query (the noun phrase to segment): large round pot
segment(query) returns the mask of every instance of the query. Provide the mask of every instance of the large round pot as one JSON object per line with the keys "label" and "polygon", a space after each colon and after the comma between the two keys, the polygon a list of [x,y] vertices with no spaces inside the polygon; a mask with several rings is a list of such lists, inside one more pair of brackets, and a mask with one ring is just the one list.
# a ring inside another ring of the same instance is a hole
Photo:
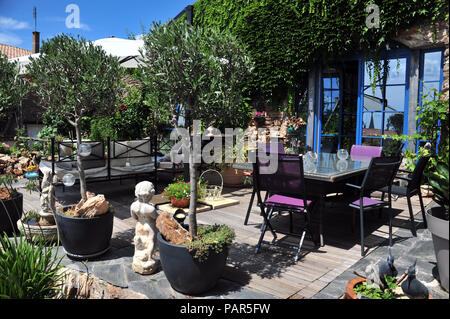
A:
{"label": "large round pot", "polygon": [[448,291],[449,289],[449,221],[443,218],[444,214],[444,208],[434,203],[434,204],[427,207],[426,212],[426,217],[428,228],[432,235],[433,243],[436,256],[440,282],[443,288]]}
{"label": "large round pot", "polygon": [[171,203],[172,207],[181,208],[185,208],[189,207],[189,199],[181,199],[175,200],[177,199],[171,199]]}
{"label": "large round pot", "polygon": [[114,213],[110,211],[105,214],[89,218],[71,217],[56,212],[56,220],[61,242],[68,256],[75,259],[85,259],[97,257],[105,253],[110,247],[110,242],[112,234]]}
{"label": "large round pot", "polygon": [[184,294],[191,295],[199,295],[213,288],[221,276],[223,272],[228,254],[228,248],[219,253],[210,250],[208,260],[201,262],[196,261],[184,245],[179,245],[168,243],[159,232],[157,236],[159,247],[161,264],[164,272],[173,289]]}
{"label": "large round pot", "polygon": [[9,236],[13,235],[14,233],[19,234],[19,231],[17,227],[17,221],[22,217],[23,207],[23,194],[19,193],[16,197],[6,200],[1,200],[0,205],[0,235],[3,235],[4,231]]}
{"label": "large round pot", "polygon": [[225,168],[221,171],[221,173],[223,180],[223,186],[228,187],[242,187],[243,185],[244,170],[237,170],[230,166]]}

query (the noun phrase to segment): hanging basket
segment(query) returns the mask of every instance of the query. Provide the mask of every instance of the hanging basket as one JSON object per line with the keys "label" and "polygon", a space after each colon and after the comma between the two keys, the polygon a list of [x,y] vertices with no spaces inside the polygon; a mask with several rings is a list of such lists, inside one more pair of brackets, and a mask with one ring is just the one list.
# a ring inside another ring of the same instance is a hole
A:
{"label": "hanging basket", "polygon": [[208,169],[201,174],[199,180],[208,183],[201,188],[204,190],[205,194],[203,198],[207,201],[211,201],[220,200],[223,188],[223,179],[221,174],[217,171],[212,169]]}

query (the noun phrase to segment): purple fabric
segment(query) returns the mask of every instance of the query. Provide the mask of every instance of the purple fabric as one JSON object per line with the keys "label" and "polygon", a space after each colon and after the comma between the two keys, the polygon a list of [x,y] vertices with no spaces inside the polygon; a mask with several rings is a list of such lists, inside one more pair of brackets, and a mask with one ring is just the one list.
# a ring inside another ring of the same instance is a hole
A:
{"label": "purple fabric", "polygon": [[[280,205],[293,207],[298,208],[302,208],[302,209],[306,206],[303,204],[305,204],[304,200],[280,195],[271,195],[265,202],[266,205],[272,206],[276,206]],[[306,200],[306,205],[308,205],[312,202],[310,200]]]}
{"label": "purple fabric", "polygon": [[369,158],[376,157],[380,157],[382,153],[382,147],[372,146],[353,145],[350,152],[352,159],[355,157],[364,157]]}
{"label": "purple fabric", "polygon": [[[379,204],[383,204],[385,202],[378,200],[372,198],[364,197],[363,198],[363,207],[366,207],[375,205]],[[360,207],[360,201],[359,199],[355,201],[350,204]]]}

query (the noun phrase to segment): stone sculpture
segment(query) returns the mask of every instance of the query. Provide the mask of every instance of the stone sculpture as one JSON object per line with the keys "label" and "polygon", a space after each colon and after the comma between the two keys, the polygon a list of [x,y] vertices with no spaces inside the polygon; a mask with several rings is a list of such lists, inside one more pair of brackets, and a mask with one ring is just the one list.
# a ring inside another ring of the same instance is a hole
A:
{"label": "stone sculpture", "polygon": [[150,202],[155,192],[153,184],[147,181],[144,181],[137,184],[135,188],[135,193],[136,199],[132,204],[130,208],[132,217],[137,220],[135,231],[134,243],[135,247],[135,252],[133,259],[132,267],[135,272],[145,275],[154,273],[158,268],[158,262],[152,258],[154,252],[157,247],[157,236],[156,220],[158,216],[156,208]]}
{"label": "stone sculpture", "polygon": [[43,178],[41,188],[40,205],[41,209],[39,213],[40,217],[41,217],[39,223],[42,226],[51,225],[55,224],[54,216],[55,204],[55,183],[57,182],[57,178],[52,176],[52,172],[48,170],[43,173]]}

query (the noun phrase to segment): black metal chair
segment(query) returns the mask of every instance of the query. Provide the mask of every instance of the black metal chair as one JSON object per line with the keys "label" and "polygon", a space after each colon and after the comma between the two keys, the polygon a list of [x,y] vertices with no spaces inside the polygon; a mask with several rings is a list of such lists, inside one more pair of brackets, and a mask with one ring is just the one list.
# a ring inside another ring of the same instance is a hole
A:
{"label": "black metal chair", "polygon": [[[264,223],[261,228],[261,234],[255,252],[258,253],[262,243],[271,245],[275,245],[296,250],[296,254],[294,260],[298,260],[301,248],[306,234],[308,233],[315,244],[317,245],[309,228],[310,214],[312,201],[306,199],[306,192],[303,167],[303,160],[302,155],[277,154],[278,161],[274,172],[270,172],[270,162],[262,163],[258,155],[254,165],[254,175],[255,189],[259,206],[264,219]],[[290,223],[289,232],[282,230],[275,230],[271,222],[274,212],[285,212],[289,212],[290,218]],[[305,221],[302,233],[293,233],[293,213],[302,213],[305,217]],[[297,246],[277,242],[277,233],[301,238]],[[268,227],[274,237],[271,242],[264,241],[264,236]],[[263,201],[260,191],[265,191],[271,195]]]}
{"label": "black metal chair", "polygon": [[[392,246],[392,233],[391,188],[394,177],[401,163],[401,157],[377,157],[372,158],[361,185],[345,184],[348,186],[357,189],[359,192],[359,198],[350,202],[349,206],[355,209],[353,215],[353,221],[352,230],[354,230],[356,222],[356,210],[359,210],[360,214],[360,225],[361,247],[361,256],[365,256],[364,241],[364,212],[368,210],[379,209],[385,207],[389,207],[389,245]],[[386,187],[388,194],[388,201],[374,199],[369,195],[373,192]]]}
{"label": "black metal chair", "polygon": [[[414,218],[411,201],[411,196],[418,195],[422,213],[424,223],[424,227],[427,228],[424,206],[421,191],[421,184],[423,176],[424,171],[431,156],[428,155],[420,157],[415,168],[412,172],[408,170],[399,169],[398,172],[409,173],[409,176],[404,176],[398,175],[394,178],[407,181],[407,186],[392,185],[391,191],[391,195],[406,196],[407,200],[411,224],[411,229],[413,236],[417,236]],[[385,193],[389,190],[385,187],[381,189],[382,194],[381,199],[384,200]]]}

